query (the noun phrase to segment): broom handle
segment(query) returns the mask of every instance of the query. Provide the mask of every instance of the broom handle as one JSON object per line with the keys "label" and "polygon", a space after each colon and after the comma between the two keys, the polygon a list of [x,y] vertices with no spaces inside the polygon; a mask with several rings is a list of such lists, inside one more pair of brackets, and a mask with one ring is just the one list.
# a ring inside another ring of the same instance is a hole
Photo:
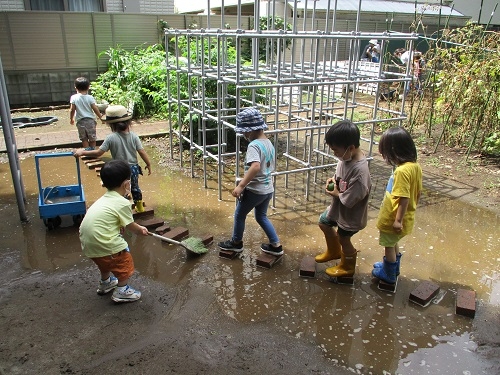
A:
{"label": "broom handle", "polygon": [[181,246],[188,250],[191,250],[181,242],[165,237],[148,231],[148,234],[154,237],[170,243],[173,244]]}

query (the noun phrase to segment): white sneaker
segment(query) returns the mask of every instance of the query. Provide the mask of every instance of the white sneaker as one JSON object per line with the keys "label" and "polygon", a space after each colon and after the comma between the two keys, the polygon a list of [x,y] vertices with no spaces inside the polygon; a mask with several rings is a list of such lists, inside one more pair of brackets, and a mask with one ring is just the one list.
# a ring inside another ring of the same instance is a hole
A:
{"label": "white sneaker", "polygon": [[116,287],[118,283],[118,279],[114,276],[110,276],[109,281],[104,281],[100,280],[97,291],[97,294],[102,295],[106,294],[112,290]]}
{"label": "white sneaker", "polygon": [[130,302],[138,300],[141,298],[141,292],[134,289],[127,285],[124,290],[120,290],[121,288],[122,287],[117,287],[114,291],[112,295],[111,299],[116,302]]}

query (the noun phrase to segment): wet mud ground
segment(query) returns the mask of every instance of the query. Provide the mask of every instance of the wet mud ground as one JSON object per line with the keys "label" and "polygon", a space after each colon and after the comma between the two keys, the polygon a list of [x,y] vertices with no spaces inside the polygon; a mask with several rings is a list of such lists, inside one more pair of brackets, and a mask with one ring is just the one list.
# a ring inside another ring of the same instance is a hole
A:
{"label": "wet mud ground", "polygon": [[[163,244],[155,238],[127,235],[137,270],[130,283],[144,294],[139,302],[121,305],[95,293],[99,275],[93,263],[81,255],[77,230],[70,217],[64,217],[61,228],[48,232],[38,216],[36,173],[32,156],[21,163],[31,219],[29,225],[20,223],[8,164],[0,164],[1,259],[0,268],[0,374],[95,374],[110,373],[135,374],[165,373],[194,374],[348,374],[498,374],[500,370],[500,260],[499,217],[497,213],[466,204],[458,198],[470,188],[466,185],[451,185],[438,176],[425,175],[426,192],[418,210],[414,233],[402,241],[403,260],[396,294],[380,291],[370,277],[372,264],[382,258],[375,221],[389,169],[376,159],[371,164],[373,188],[367,228],[353,237],[354,245],[360,250],[354,286],[331,283],[323,270],[332,263],[318,265],[316,279],[299,278],[299,266],[302,259],[324,250],[324,238],[317,224],[318,214],[329,204],[322,185],[327,175],[319,175],[308,201],[304,197],[303,176],[291,176],[288,188],[278,179],[275,207],[268,212],[284,244],[285,256],[271,269],[258,268],[255,261],[266,238],[252,217],[248,217],[244,240],[245,250],[241,257],[231,260],[219,258],[215,243],[230,237],[234,202],[228,190],[234,184],[230,169],[225,177],[223,199],[219,200],[214,171],[204,189],[202,174],[193,179],[180,172],[156,166],[160,158],[155,155],[153,175],[140,178],[146,204],[172,227],[181,226],[189,229],[191,236],[214,235],[214,241],[206,255],[189,258],[181,247]],[[50,161],[42,167],[43,185],[69,184],[75,173],[75,161],[68,157],[68,162]],[[455,314],[455,294],[459,288],[472,289],[477,292],[477,311],[474,320]],[[441,287],[438,297],[426,308],[408,301],[409,293],[423,280],[433,281]],[[103,192],[95,172],[82,165],[81,170],[87,205],[93,203]]]}

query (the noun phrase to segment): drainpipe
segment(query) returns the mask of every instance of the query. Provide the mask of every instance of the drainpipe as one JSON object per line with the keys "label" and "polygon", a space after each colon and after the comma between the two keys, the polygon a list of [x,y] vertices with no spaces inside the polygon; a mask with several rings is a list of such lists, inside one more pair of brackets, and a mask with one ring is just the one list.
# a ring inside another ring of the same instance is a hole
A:
{"label": "drainpipe", "polygon": [[19,160],[15,140],[15,135],[13,129],[12,119],[10,115],[10,106],[8,100],[7,92],[1,57],[0,58],[0,117],[2,121],[2,128],[5,140],[6,148],[8,155],[12,178],[16,196],[21,222],[25,223],[30,222],[25,208],[26,196],[22,179]]}

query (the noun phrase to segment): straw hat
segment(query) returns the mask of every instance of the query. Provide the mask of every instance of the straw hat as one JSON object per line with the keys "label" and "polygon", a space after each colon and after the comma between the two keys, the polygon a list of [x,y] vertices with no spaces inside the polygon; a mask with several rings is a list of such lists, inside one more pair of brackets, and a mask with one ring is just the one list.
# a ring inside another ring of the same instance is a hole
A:
{"label": "straw hat", "polygon": [[132,118],[132,114],[128,112],[128,111],[124,106],[120,105],[109,105],[106,109],[104,121],[107,123],[114,123],[119,122],[126,121]]}
{"label": "straw hat", "polygon": [[235,131],[241,133],[249,132],[256,130],[264,130],[268,128],[268,127],[263,118],[260,112],[255,108],[251,107],[243,110],[237,115],[236,120],[236,126]]}

